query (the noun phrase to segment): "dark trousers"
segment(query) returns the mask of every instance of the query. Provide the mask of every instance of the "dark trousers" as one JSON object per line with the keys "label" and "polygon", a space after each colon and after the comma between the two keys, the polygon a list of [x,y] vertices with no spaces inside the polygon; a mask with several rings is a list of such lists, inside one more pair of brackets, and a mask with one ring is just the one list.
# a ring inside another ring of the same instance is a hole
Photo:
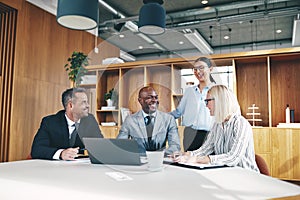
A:
{"label": "dark trousers", "polygon": [[197,130],[193,129],[190,127],[185,127],[183,137],[183,143],[184,151],[190,151],[195,150],[201,147],[206,138],[208,131],[202,130]]}

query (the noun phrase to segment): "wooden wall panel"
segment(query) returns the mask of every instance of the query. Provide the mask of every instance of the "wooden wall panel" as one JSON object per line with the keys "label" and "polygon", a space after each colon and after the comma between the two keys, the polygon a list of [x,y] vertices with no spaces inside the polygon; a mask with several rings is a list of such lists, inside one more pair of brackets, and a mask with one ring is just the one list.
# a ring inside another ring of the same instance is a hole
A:
{"label": "wooden wall panel", "polygon": [[22,8],[24,3],[25,3],[25,0],[0,0],[0,2],[1,2],[12,7],[16,9],[20,9]]}
{"label": "wooden wall panel", "polygon": [[10,7],[6,5],[1,3],[0,15],[1,13],[0,22],[1,29],[0,36],[0,56],[1,54],[0,67],[1,84],[0,93],[0,106],[1,110],[0,115],[0,161],[4,161],[8,160],[8,153],[10,132],[10,128],[11,120],[10,122],[12,107],[11,103],[12,101],[12,95],[14,75],[14,57],[16,29],[17,17],[17,10]]}
{"label": "wooden wall panel", "polygon": [[259,126],[269,126],[269,122],[268,99],[268,93],[267,70],[267,60],[266,56],[261,58],[252,58],[238,59],[234,62],[236,62],[236,68],[237,90],[237,95],[242,111],[242,115],[247,118],[251,118],[253,116],[247,116],[246,113],[252,111],[247,108],[254,104],[260,108],[256,111],[261,113],[260,118],[264,121],[254,123]]}
{"label": "wooden wall panel", "polygon": [[[18,9],[18,14],[16,44],[14,77],[12,103],[12,115],[10,121],[10,133],[8,155],[9,161],[25,159],[30,152],[32,140],[39,127],[42,117],[56,112],[62,108],[61,103],[61,93],[70,86],[66,71],[64,70],[64,66],[67,62],[67,58],[70,57],[73,51],[81,51],[91,56],[95,43],[95,37],[88,32],[71,30],[63,27],[57,24],[55,16],[23,0],[0,0],[0,1]],[[99,38],[98,42],[104,44],[102,49],[99,50],[99,54],[95,55],[100,63],[105,57],[119,57],[119,49],[104,42]]]}
{"label": "wooden wall panel", "polygon": [[272,115],[272,123],[274,127],[280,123],[285,122],[285,109],[287,104],[289,104],[290,108],[295,110],[295,122],[300,122],[300,77],[299,79],[300,73],[300,53],[295,55],[284,56],[274,56],[270,58],[271,62],[270,72],[271,74],[271,93]]}

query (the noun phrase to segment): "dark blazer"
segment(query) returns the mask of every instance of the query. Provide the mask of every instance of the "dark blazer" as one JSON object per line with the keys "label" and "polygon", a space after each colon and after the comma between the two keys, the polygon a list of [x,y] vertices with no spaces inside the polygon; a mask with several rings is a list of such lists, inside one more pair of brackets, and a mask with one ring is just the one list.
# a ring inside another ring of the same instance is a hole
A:
{"label": "dark blazer", "polygon": [[[39,159],[47,159],[52,160],[54,155],[57,150],[70,148],[69,143],[69,133],[67,121],[65,115],[65,110],[61,110],[55,114],[47,116],[43,118],[39,129],[37,133],[34,138],[31,151],[31,157]],[[84,148],[84,144],[82,142],[80,138],[85,137],[103,137],[100,130],[97,122],[95,118],[91,113],[88,116],[81,119],[78,132],[79,137],[77,137],[75,143],[74,147]]]}

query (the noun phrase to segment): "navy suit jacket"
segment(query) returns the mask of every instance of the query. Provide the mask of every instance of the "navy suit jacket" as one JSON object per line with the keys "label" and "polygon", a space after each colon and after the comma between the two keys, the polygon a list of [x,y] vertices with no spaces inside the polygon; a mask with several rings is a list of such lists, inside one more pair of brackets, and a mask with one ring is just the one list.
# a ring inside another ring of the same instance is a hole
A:
{"label": "navy suit jacket", "polygon": [[[47,116],[43,118],[39,129],[37,133],[34,138],[31,151],[31,157],[39,159],[49,159],[49,160],[53,159],[53,156],[57,150],[70,148],[69,141],[69,133],[67,121],[65,115],[65,110],[61,110],[55,114]],[[75,143],[74,147],[84,148],[84,145],[81,140],[82,137],[103,137],[100,130],[97,122],[95,118],[91,113],[87,117],[81,118],[78,133],[79,137],[77,137]]]}

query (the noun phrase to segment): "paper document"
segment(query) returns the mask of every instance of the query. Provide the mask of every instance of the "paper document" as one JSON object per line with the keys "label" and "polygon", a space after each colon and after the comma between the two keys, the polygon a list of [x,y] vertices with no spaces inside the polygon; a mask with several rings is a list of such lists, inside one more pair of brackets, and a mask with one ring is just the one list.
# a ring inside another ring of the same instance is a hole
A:
{"label": "paper document", "polygon": [[214,164],[205,164],[193,163],[189,163],[179,162],[180,165],[185,165],[194,167],[203,168],[218,167],[224,167],[224,165],[222,164],[216,164],[218,165]]}

